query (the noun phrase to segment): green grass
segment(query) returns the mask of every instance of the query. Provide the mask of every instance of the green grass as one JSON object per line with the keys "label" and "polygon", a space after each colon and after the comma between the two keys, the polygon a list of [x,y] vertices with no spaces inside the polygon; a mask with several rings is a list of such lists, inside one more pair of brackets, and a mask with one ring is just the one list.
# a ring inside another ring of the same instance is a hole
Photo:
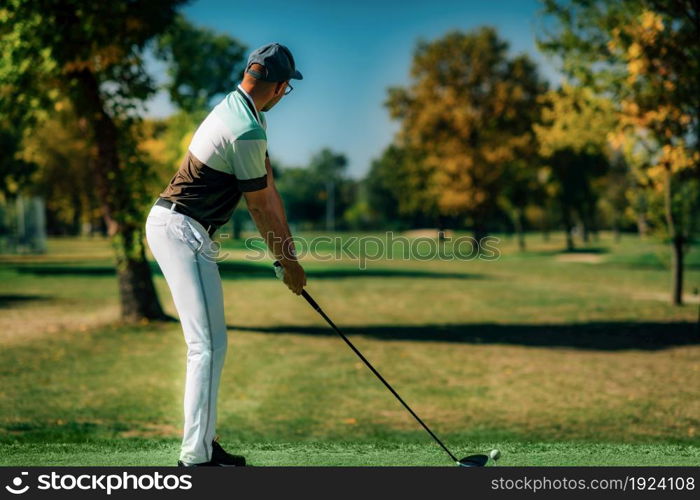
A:
{"label": "green grass", "polygon": [[[518,253],[510,239],[500,241],[502,256],[498,261],[378,260],[361,272],[349,258],[337,263],[306,257],[310,291],[329,314],[404,397],[457,454],[500,448],[504,451],[503,465],[700,465],[700,333],[697,329],[698,302],[689,293],[687,306],[675,307],[668,304],[669,276],[664,245],[627,236],[618,245],[606,236],[579,252],[565,254],[560,234],[547,243],[532,235],[528,252]],[[177,458],[186,349],[178,323],[120,325],[112,258],[105,240],[53,239],[47,256],[0,256],[0,465],[168,465]],[[243,260],[245,248],[240,242],[226,242],[230,257],[221,264],[230,342],[221,388],[218,431],[225,446],[246,453],[256,465],[445,465],[443,453],[311,309],[272,278],[268,261],[255,263]],[[687,290],[700,285],[700,251],[688,255]],[[166,284],[158,273],[155,280],[167,311],[175,314]]]}
{"label": "green grass", "polygon": [[[450,466],[452,461],[433,444],[376,444],[348,442],[310,442],[232,443],[231,448],[246,456],[250,464],[257,466]],[[596,466],[600,465],[675,466],[696,466],[700,461],[700,452],[697,447],[686,445],[629,445],[586,443],[524,443],[518,442],[501,445],[502,458],[496,463],[500,466]],[[173,459],[179,454],[179,443],[172,441],[137,441],[114,440],[77,444],[41,443],[3,446],[3,466],[35,465],[56,466],[88,465],[101,466],[174,466]],[[494,447],[493,442],[456,443],[463,450],[488,450]]]}

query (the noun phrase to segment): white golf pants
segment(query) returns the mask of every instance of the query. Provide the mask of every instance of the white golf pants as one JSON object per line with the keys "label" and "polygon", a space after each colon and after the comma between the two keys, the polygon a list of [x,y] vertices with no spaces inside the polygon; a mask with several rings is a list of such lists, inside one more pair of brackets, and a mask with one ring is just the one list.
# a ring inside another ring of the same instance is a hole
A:
{"label": "white golf pants", "polygon": [[147,218],[146,227],[147,242],[169,286],[181,323],[188,349],[184,403],[184,432],[180,460],[189,464],[211,461],[212,443],[215,433],[218,388],[227,347],[227,334],[224,315],[222,285],[211,239],[202,225],[190,217],[160,206],[154,205]]}

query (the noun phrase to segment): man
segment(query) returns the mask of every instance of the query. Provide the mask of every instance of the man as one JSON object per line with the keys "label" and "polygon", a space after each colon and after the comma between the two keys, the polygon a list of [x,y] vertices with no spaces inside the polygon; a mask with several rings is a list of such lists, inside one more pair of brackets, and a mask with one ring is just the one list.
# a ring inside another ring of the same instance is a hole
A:
{"label": "man", "polygon": [[172,294],[188,348],[184,406],[184,433],[178,466],[245,466],[245,457],[227,454],[215,439],[217,393],[227,346],[227,335],[224,315],[222,286],[211,237],[218,228],[229,220],[238,202],[244,195],[250,213],[272,253],[284,268],[284,282],[295,294],[300,294],[306,283],[304,270],[296,259],[290,233],[281,199],[275,187],[267,151],[265,112],[270,110],[291,90],[290,79],[302,79],[289,48],[273,42],[256,50],[249,57],[243,81],[214,108],[195,132],[182,164],[151,210],[146,223],[147,240],[153,255],[161,268]]}

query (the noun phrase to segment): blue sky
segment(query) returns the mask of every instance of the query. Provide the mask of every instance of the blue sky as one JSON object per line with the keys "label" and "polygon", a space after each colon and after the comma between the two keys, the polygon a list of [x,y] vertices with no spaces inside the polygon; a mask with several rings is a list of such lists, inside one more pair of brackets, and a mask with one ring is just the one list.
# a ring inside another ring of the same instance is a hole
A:
{"label": "blue sky", "polygon": [[[559,77],[552,64],[536,50],[534,41],[539,5],[537,0],[463,1],[449,0],[335,0],[267,0],[255,2],[199,0],[184,8],[183,12],[192,22],[232,35],[251,49],[273,41],[283,43],[291,49],[304,80],[293,83],[295,90],[267,114],[269,152],[284,166],[304,166],[313,154],[325,146],[348,156],[350,176],[358,177],[364,174],[371,163],[391,141],[398,127],[389,117],[383,105],[389,86],[407,84],[413,50],[418,39],[435,39],[454,29],[466,31],[482,25],[494,26],[510,44],[512,54],[527,52],[539,63],[543,76],[557,84]],[[163,117],[173,110],[166,97],[161,95],[150,104],[150,114]]]}

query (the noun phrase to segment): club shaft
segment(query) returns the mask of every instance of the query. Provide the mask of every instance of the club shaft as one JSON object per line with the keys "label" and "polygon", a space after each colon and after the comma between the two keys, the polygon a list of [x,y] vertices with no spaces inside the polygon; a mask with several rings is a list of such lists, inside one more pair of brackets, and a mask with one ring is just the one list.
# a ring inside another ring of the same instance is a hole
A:
{"label": "club shaft", "polygon": [[454,462],[460,462],[454,455],[409,406],[384,378],[354,345],[339,329],[309,294],[303,289],[301,294],[305,299],[326,321],[333,329],[353,351],[374,374],[387,388],[406,409],[415,419],[430,435],[449,456]]}

